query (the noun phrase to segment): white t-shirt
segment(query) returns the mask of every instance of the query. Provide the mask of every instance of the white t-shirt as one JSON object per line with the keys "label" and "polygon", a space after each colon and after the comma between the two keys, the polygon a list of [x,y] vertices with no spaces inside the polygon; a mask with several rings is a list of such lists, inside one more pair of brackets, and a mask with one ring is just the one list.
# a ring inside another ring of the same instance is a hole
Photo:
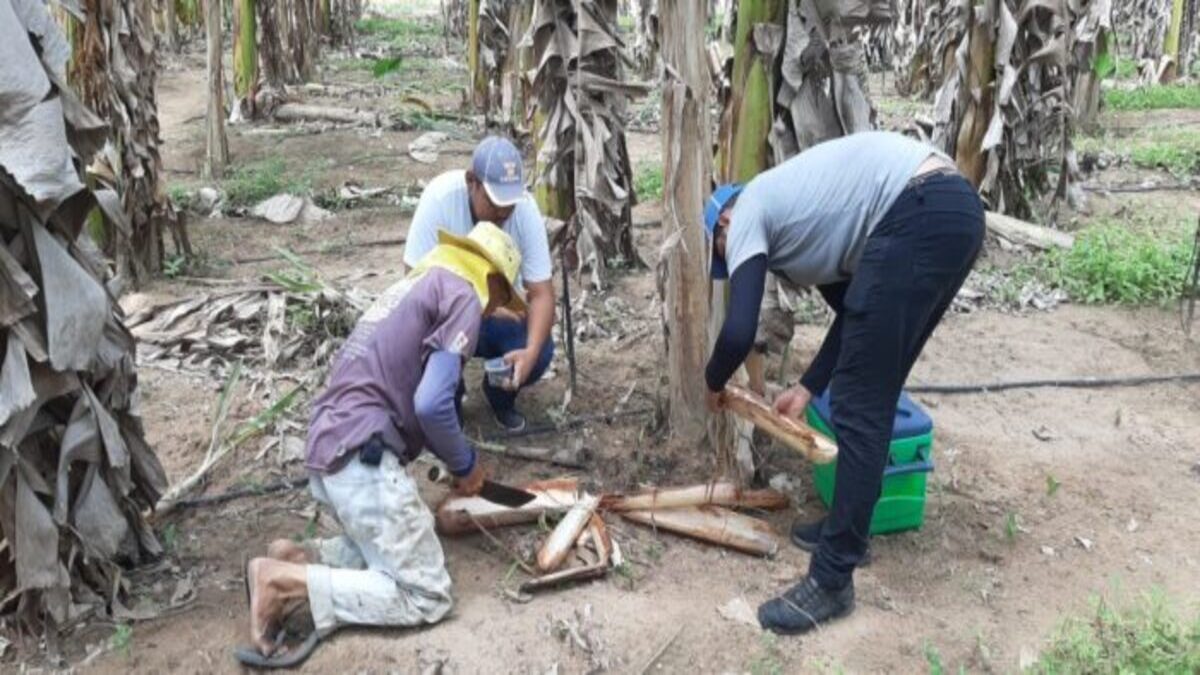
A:
{"label": "white t-shirt", "polygon": [[[444,173],[432,180],[421,194],[406,240],[403,261],[411,269],[437,245],[437,232],[443,229],[455,235],[467,236],[473,228],[465,171],[457,170]],[[542,216],[534,199],[527,192],[525,197],[518,203],[509,217],[500,227],[511,236],[522,257],[518,286],[522,286],[524,282],[536,283],[551,280],[552,267],[547,236]]]}

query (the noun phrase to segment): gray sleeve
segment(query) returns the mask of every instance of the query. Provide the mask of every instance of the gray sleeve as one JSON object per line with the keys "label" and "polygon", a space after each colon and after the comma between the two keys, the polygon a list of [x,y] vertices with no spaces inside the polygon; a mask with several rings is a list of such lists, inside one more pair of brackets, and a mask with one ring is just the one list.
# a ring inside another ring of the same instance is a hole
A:
{"label": "gray sleeve", "polygon": [[515,220],[516,229],[520,232],[518,243],[521,249],[522,260],[521,267],[521,277],[524,283],[536,283],[550,280],[553,273],[546,228],[541,214],[532,196],[526,195],[516,208],[512,216]]}
{"label": "gray sleeve", "polygon": [[406,266],[411,269],[417,265],[437,244],[437,233],[445,219],[444,209],[439,196],[432,195],[427,189],[419,201],[408,231],[406,238],[403,260]]}
{"label": "gray sleeve", "polygon": [[765,255],[769,258],[765,219],[766,215],[759,200],[753,195],[744,193],[734,205],[727,239],[725,257],[729,275],[731,278],[740,265],[757,255]]}

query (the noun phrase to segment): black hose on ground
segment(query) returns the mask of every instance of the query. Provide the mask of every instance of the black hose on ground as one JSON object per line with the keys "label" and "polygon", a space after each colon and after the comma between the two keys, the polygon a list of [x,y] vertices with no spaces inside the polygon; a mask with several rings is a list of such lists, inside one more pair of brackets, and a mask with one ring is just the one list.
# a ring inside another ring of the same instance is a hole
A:
{"label": "black hose on ground", "polygon": [[906,392],[920,394],[960,394],[989,393],[1017,389],[1042,388],[1099,388],[1129,386],[1139,386],[1151,384],[1174,382],[1200,382],[1200,373],[1183,373],[1181,374],[1141,376],[1110,378],[1098,378],[1092,377],[1078,378],[1032,380],[959,385],[931,384],[906,387]]}

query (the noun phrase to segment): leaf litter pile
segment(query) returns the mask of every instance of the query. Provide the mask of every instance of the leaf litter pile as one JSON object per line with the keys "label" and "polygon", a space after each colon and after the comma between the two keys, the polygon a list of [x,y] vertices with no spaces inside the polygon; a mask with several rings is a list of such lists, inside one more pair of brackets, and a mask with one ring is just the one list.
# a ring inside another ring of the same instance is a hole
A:
{"label": "leaf litter pile", "polygon": [[216,291],[151,307],[131,314],[126,323],[140,343],[139,356],[142,363],[156,363],[167,369],[207,373],[225,379],[232,365],[239,362],[252,369],[298,371],[309,384],[318,385],[329,363],[363,311],[374,298],[359,289],[340,290],[322,279],[300,259],[284,250],[279,252],[289,266],[282,271],[270,273],[257,285]]}

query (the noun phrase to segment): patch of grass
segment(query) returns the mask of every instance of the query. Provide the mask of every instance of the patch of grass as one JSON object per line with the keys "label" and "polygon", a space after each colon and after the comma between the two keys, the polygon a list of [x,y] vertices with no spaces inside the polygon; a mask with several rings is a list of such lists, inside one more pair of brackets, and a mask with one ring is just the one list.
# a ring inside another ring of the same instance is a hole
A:
{"label": "patch of grass", "polygon": [[639,202],[654,201],[661,200],[664,186],[664,174],[662,164],[650,163],[644,163],[637,167],[634,174],[634,185],[635,193]]}
{"label": "patch of grass", "polygon": [[1135,59],[1124,57],[1120,57],[1116,58],[1114,77],[1119,80],[1128,80],[1136,78],[1138,73],[1138,64]]}
{"label": "patch of grass", "polygon": [[371,17],[358,20],[355,26],[356,30],[362,34],[378,36],[394,41],[421,37],[440,36],[442,31],[438,24],[432,21],[419,21],[410,19],[398,18]]}
{"label": "patch of grass", "polygon": [[1167,606],[1161,591],[1145,595],[1123,608],[1114,607],[1102,598],[1094,601],[1092,611],[1086,616],[1068,618],[1056,632],[1036,664],[1028,672],[1048,675],[1106,673],[1169,674],[1200,672],[1200,611],[1194,610],[1190,617],[1171,611]]}
{"label": "patch of grass", "polygon": [[1092,154],[1111,153],[1128,158],[1134,165],[1148,169],[1163,169],[1181,177],[1200,171],[1200,129],[1184,126],[1163,127],[1159,126],[1147,126],[1136,129],[1131,135],[1115,137],[1106,135],[1076,137],[1075,146],[1080,153]]}
{"label": "patch of grass", "polygon": [[1200,139],[1192,142],[1184,142],[1183,144],[1155,143],[1133,148],[1130,154],[1130,158],[1135,165],[1145,168],[1153,168],[1164,169],[1177,176],[1184,176],[1195,173],[1200,172]]}
{"label": "patch of grass", "polygon": [[1150,85],[1131,89],[1110,89],[1104,92],[1105,105],[1111,110],[1122,111],[1136,111],[1189,108],[1200,108],[1200,87],[1180,85]]}
{"label": "patch of grass", "polygon": [[299,195],[308,194],[311,190],[311,178],[307,175],[297,177],[288,173],[284,161],[279,157],[265,160],[236,167],[228,178],[221,181],[221,188],[225,195],[227,205],[235,207],[248,207],[277,194],[285,192]]}
{"label": "patch of grass", "polygon": [[133,634],[133,628],[128,624],[118,624],[115,628],[113,635],[110,638],[110,647],[114,650],[128,657],[131,650]]}
{"label": "patch of grass", "polygon": [[1192,246],[1189,234],[1182,230],[1164,233],[1137,231],[1115,224],[1103,224],[1083,231],[1077,235],[1072,249],[1051,252],[1044,257],[1046,267],[1044,272],[1053,283],[1062,288],[1077,302],[1092,304],[1110,303],[1129,304],[1164,304],[1179,297],[1186,277]]}

